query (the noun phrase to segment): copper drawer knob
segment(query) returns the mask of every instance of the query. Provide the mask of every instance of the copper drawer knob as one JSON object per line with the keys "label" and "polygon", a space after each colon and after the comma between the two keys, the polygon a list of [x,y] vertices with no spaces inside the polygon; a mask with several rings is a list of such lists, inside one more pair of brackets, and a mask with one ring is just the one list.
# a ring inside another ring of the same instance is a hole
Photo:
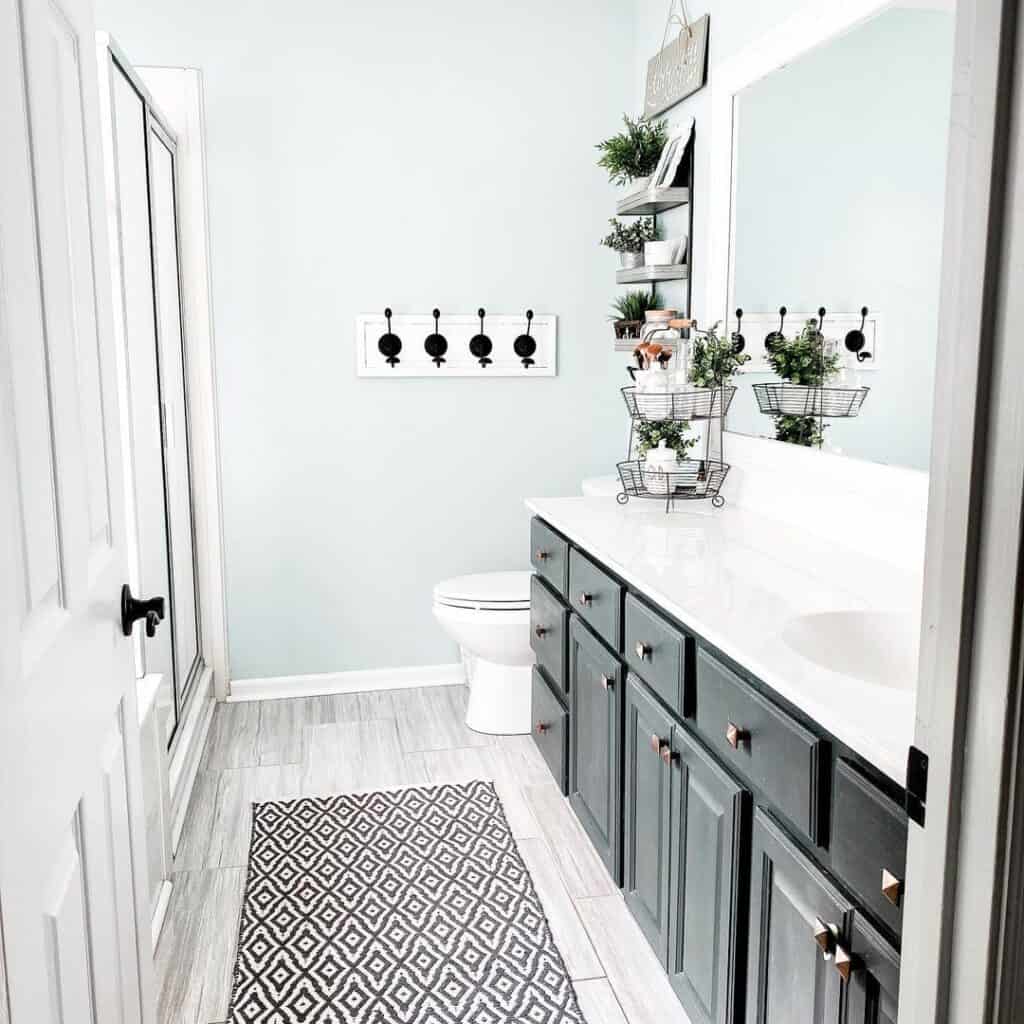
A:
{"label": "copper drawer knob", "polygon": [[726,729],[725,736],[727,741],[732,748],[738,749],[740,745],[749,741],[750,737],[749,731],[729,722]]}
{"label": "copper drawer knob", "polygon": [[853,958],[849,951],[840,945],[836,945],[834,957],[836,970],[845,981],[849,981],[853,968]]}
{"label": "copper drawer knob", "polygon": [[830,959],[831,957],[838,931],[835,926],[827,923],[823,921],[819,918],[815,918],[813,936],[815,942],[821,951],[825,959]]}
{"label": "copper drawer knob", "polygon": [[535,729],[538,734],[542,735],[546,733],[551,729],[550,724],[543,721],[538,721],[536,724]]}
{"label": "copper drawer knob", "polygon": [[581,606],[588,607],[592,605],[593,601],[593,595],[583,592],[579,596],[579,602]]}
{"label": "copper drawer knob", "polygon": [[547,628],[541,625],[537,625],[534,630],[535,634],[538,638],[543,638],[549,632]]}
{"label": "copper drawer knob", "polygon": [[603,690],[613,690],[615,683],[614,678],[604,674],[600,675],[600,683]]}
{"label": "copper drawer knob", "polygon": [[665,765],[670,765],[673,761],[677,759],[678,755],[675,751],[673,751],[670,745],[666,743],[661,747],[660,756]]}
{"label": "copper drawer knob", "polygon": [[893,905],[898,907],[900,905],[903,889],[903,881],[886,869],[882,869],[882,876],[881,891],[884,897]]}
{"label": "copper drawer knob", "polygon": [[637,642],[635,646],[635,651],[636,655],[641,661],[645,660],[649,660],[653,649],[648,645],[642,642]]}
{"label": "copper drawer knob", "polygon": [[543,562],[549,559],[550,555],[549,552],[539,548],[536,552],[536,557],[538,561]]}
{"label": "copper drawer knob", "polygon": [[657,735],[655,734],[650,737],[650,744],[652,751],[660,756],[663,748],[668,744]]}

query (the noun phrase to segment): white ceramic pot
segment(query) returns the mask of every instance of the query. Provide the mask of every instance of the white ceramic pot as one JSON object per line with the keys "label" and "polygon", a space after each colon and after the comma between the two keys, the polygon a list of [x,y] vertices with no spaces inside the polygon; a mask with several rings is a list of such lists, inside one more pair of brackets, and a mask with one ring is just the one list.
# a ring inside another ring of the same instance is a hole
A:
{"label": "white ceramic pot", "polygon": [[644,260],[646,266],[663,266],[673,264],[678,247],[678,240],[664,240],[662,241],[652,241],[644,243]]}
{"label": "white ceramic pot", "polygon": [[644,256],[642,252],[639,251],[635,252],[619,252],[620,263],[621,269],[633,269],[643,266]]}

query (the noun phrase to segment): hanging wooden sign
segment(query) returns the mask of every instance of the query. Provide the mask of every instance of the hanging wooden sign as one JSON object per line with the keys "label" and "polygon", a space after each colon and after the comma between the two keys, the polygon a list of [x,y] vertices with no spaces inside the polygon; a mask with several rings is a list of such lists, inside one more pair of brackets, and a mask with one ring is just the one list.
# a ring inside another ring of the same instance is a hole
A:
{"label": "hanging wooden sign", "polygon": [[707,79],[707,53],[709,30],[709,14],[693,22],[687,22],[670,12],[666,33],[673,23],[680,25],[678,36],[671,42],[663,42],[662,49],[648,61],[644,113],[647,118],[659,115],[704,86]]}

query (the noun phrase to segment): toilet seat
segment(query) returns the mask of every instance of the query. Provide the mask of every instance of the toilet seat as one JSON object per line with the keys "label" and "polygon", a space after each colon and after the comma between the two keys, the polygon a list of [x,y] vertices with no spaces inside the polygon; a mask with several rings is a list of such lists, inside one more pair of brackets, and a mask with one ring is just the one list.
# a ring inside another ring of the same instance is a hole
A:
{"label": "toilet seat", "polygon": [[528,610],[530,606],[530,571],[499,572],[464,575],[440,582],[434,587],[434,603],[440,606],[475,610],[500,611],[517,611]]}

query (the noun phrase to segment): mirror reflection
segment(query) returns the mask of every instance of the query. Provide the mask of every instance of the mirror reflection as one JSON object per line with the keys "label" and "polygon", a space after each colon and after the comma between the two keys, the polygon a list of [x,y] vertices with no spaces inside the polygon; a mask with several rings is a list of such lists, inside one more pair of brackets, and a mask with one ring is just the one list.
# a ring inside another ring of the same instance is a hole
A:
{"label": "mirror reflection", "polygon": [[802,56],[735,95],[730,309],[744,311],[738,327],[750,357],[728,416],[730,430],[925,470],[928,466],[938,320],[946,156],[952,75],[954,15],[946,3],[894,5],[850,32]]}

